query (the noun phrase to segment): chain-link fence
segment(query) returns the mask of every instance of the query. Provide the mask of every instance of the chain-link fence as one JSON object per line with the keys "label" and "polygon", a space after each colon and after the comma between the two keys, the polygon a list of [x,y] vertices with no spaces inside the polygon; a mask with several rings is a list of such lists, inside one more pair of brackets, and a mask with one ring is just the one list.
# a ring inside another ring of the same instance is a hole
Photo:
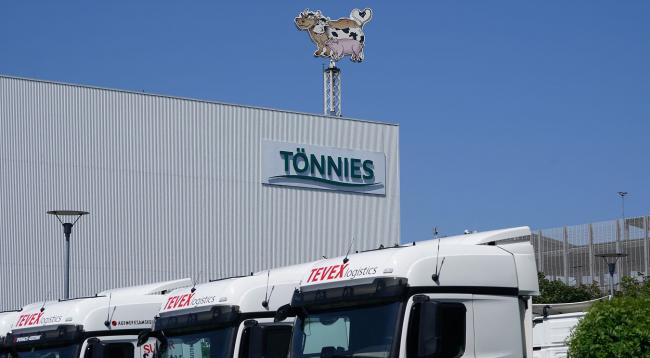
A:
{"label": "chain-link fence", "polygon": [[570,285],[589,284],[595,282],[606,292],[609,287],[609,276],[608,267],[605,261],[594,255],[608,253],[624,253],[628,255],[618,260],[614,277],[614,284],[617,288],[619,277],[630,275],[635,276],[639,273],[648,274],[649,264],[649,236],[650,216],[644,216],[586,224],[534,231],[531,238],[535,251],[538,271],[544,272],[548,279],[561,280]]}

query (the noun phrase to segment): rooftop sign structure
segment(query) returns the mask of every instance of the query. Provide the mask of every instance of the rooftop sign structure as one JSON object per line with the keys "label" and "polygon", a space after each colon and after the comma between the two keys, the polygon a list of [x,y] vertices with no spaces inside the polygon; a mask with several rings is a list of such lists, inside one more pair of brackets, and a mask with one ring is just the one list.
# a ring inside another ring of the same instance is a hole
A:
{"label": "rooftop sign structure", "polygon": [[345,57],[349,57],[352,62],[362,62],[365,57],[364,52],[366,37],[363,28],[372,18],[374,12],[370,8],[361,9],[353,9],[348,18],[341,18],[333,20],[325,16],[319,11],[303,10],[294,20],[295,24],[300,31],[307,31],[311,40],[316,46],[314,57],[330,58],[330,65],[323,71],[324,91],[324,111],[325,115],[341,116],[341,72],[335,63]]}
{"label": "rooftop sign structure", "polygon": [[337,20],[332,20],[328,17],[323,16],[321,11],[317,11],[303,10],[295,19],[295,23],[299,30],[308,32],[310,38],[317,47],[313,55],[317,57],[327,57],[336,62],[346,56],[350,57],[351,61],[356,62],[362,62],[364,58],[365,35],[363,29],[364,25],[370,21],[372,17],[372,10],[368,8],[362,10],[354,9],[350,14],[349,18],[340,18]]}

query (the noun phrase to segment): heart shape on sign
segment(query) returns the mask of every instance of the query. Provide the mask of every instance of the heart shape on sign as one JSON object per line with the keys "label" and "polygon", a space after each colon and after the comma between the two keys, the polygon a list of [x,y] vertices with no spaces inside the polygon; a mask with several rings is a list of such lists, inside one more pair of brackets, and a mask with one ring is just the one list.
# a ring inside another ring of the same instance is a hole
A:
{"label": "heart shape on sign", "polygon": [[362,26],[371,20],[373,14],[371,9],[370,8],[366,8],[362,10],[356,9],[352,10],[350,17],[355,20]]}

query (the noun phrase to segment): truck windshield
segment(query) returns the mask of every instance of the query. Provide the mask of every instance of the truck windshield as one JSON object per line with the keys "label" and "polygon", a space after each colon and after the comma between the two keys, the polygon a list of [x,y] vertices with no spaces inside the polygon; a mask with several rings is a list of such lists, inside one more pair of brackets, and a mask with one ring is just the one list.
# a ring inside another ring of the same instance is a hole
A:
{"label": "truck windshield", "polygon": [[222,329],[206,331],[185,335],[167,336],[167,349],[157,357],[168,358],[192,357],[195,358],[221,358],[228,357],[231,349],[233,345],[232,342],[234,335],[235,327],[222,328]]}
{"label": "truck windshield", "polygon": [[[77,357],[79,349],[79,344],[71,345],[56,347],[52,347],[39,349],[35,349],[17,352],[17,357],[22,358],[73,358]],[[11,354],[10,357],[14,357]]]}
{"label": "truck windshield", "polygon": [[394,303],[371,306],[349,308],[310,313],[303,317],[298,317],[294,330],[291,358],[334,357],[353,357],[386,358],[391,356],[396,336],[401,303],[395,301]]}

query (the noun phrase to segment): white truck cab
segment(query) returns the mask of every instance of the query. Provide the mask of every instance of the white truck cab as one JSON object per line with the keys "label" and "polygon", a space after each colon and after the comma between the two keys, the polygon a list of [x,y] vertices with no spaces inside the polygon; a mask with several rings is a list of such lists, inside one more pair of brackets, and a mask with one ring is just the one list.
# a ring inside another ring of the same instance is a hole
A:
{"label": "white truck cab", "polygon": [[7,345],[5,339],[7,335],[10,331],[11,326],[15,321],[20,311],[16,310],[17,311],[8,311],[0,312],[0,358],[8,358],[9,350]]}
{"label": "white truck cab", "polygon": [[525,237],[531,234],[528,227],[516,228],[463,235],[358,253],[345,257],[316,261],[303,272],[302,284],[293,296],[290,307],[281,309],[297,316],[292,341],[290,358],[389,357],[411,358],[428,357],[532,357],[532,296],[539,294],[533,247]]}
{"label": "white truck cab", "polygon": [[150,329],[154,317],[157,313],[166,293],[171,290],[192,284],[191,279],[183,279],[133,287],[115,289],[101,292],[91,297],[36,303],[24,307],[14,320],[6,341],[11,357],[48,357],[62,358],[91,357],[96,358],[151,357],[155,346],[153,340],[140,346],[136,346],[138,335],[143,329]]}
{"label": "white truck cab", "polygon": [[276,311],[279,307],[289,304],[307,266],[300,265],[269,270],[246,276],[223,279],[173,291],[167,297],[155,319],[152,332],[142,335],[141,343],[154,336],[160,344],[157,350],[157,356],[166,358],[187,357],[205,357],[228,358],[232,357],[269,358],[287,358],[292,333],[293,319],[286,319],[281,322],[273,322]]}

